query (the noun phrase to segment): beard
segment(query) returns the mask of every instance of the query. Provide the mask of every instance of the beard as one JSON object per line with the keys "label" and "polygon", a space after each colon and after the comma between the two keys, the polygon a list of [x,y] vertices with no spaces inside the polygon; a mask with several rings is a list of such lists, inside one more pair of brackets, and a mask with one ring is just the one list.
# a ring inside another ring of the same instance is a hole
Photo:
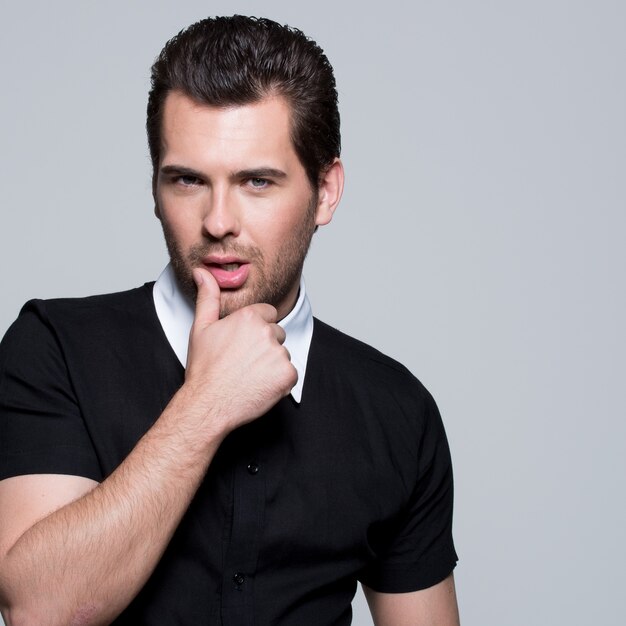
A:
{"label": "beard", "polygon": [[183,251],[165,220],[161,220],[165,240],[171,263],[179,286],[184,294],[195,303],[197,295],[197,288],[192,273],[193,268],[202,266],[202,259],[211,254],[232,255],[250,262],[252,271],[244,285],[237,289],[221,289],[220,319],[241,308],[256,303],[267,303],[277,308],[284,303],[295,284],[299,283],[304,263],[315,228],[315,218],[318,196],[314,191],[307,206],[305,217],[297,226],[289,239],[283,242],[279,251],[271,250],[266,253],[273,257],[269,260],[259,247],[239,244],[231,235],[219,240],[206,234],[204,240],[193,246],[187,251]]}

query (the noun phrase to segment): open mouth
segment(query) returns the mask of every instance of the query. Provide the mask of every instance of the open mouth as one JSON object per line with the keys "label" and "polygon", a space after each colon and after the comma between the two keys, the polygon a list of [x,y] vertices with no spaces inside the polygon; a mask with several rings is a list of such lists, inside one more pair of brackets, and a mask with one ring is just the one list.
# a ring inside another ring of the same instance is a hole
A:
{"label": "open mouth", "polygon": [[226,271],[233,272],[231,271],[236,271],[242,265],[239,263],[228,263],[224,264],[209,264],[212,266],[217,267]]}
{"label": "open mouth", "polygon": [[214,277],[221,289],[236,289],[242,286],[246,282],[250,268],[250,264],[246,262],[242,262],[232,261],[223,263],[219,263],[212,260],[205,260],[204,265]]}

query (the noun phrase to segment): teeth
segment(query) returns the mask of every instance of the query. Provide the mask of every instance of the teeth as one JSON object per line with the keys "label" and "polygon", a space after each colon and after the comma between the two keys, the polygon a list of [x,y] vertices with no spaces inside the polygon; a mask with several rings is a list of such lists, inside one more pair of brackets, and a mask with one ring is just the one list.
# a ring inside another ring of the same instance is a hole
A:
{"label": "teeth", "polygon": [[237,270],[240,266],[240,264],[238,263],[227,263],[229,264],[224,264],[221,266],[224,270],[229,271],[233,271]]}

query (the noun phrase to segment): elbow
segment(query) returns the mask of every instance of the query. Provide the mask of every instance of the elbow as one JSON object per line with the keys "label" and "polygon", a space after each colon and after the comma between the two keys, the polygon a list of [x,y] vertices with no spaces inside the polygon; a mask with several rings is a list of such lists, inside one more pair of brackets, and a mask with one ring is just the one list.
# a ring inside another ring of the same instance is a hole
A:
{"label": "elbow", "polygon": [[3,601],[0,610],[6,626],[34,626],[37,622],[37,617],[21,607],[10,604]]}
{"label": "elbow", "polygon": [[94,602],[87,599],[81,600],[71,593],[62,593],[61,589],[57,588],[55,593],[46,586],[47,591],[43,593],[41,588],[37,589],[29,585],[20,584],[15,578],[7,575],[6,567],[1,567],[0,572],[0,611],[6,626],[99,626],[110,623],[115,617],[111,612],[107,604]]}
{"label": "elbow", "polygon": [[95,605],[84,605],[77,607],[61,606],[56,602],[51,603],[42,598],[30,598],[26,595],[22,597],[12,595],[7,593],[5,588],[0,587],[0,611],[6,626],[69,626],[93,626],[105,623]]}
{"label": "elbow", "polygon": [[104,623],[98,614],[94,607],[83,607],[72,612],[70,619],[57,616],[56,618],[44,607],[38,606],[16,605],[11,605],[3,603],[0,610],[6,626],[41,626],[44,624],[47,626],[91,626]]}
{"label": "elbow", "polygon": [[9,583],[6,576],[6,571],[2,570],[0,577],[0,612],[4,621],[6,626],[26,626],[45,623],[41,615],[37,615],[29,605],[18,598],[18,595]]}
{"label": "elbow", "polygon": [[33,626],[54,623],[50,620],[50,616],[45,616],[42,611],[26,605],[8,602],[6,602],[4,597],[0,610],[6,626]]}

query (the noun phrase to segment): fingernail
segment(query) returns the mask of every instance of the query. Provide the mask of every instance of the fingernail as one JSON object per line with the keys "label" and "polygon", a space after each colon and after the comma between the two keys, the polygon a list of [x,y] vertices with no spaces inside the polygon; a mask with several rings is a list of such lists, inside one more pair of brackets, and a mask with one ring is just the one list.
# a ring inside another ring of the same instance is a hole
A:
{"label": "fingernail", "polygon": [[204,280],[203,277],[202,272],[198,270],[194,270],[193,272],[192,270],[192,275],[197,286],[199,287],[203,284]]}

